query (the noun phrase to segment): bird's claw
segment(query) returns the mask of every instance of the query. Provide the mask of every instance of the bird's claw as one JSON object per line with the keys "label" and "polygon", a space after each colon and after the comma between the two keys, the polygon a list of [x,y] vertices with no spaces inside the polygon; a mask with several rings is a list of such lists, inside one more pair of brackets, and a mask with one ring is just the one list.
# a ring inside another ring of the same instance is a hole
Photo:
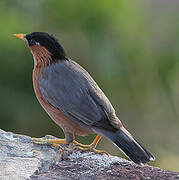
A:
{"label": "bird's claw", "polygon": [[32,139],[31,143],[38,144],[53,144],[49,142],[48,139],[38,138],[32,138]]}
{"label": "bird's claw", "polygon": [[74,148],[75,150],[79,150],[77,149],[84,151],[91,151],[98,154],[102,154],[103,155],[104,154],[108,156],[109,158],[109,154],[107,152],[100,150],[95,149],[95,148],[96,147],[92,146],[89,145],[88,147],[84,147],[76,146]]}
{"label": "bird's claw", "polygon": [[[51,145],[53,147],[57,148],[61,151],[62,157],[62,159],[66,159],[66,154],[64,148],[57,143],[56,143],[54,139],[50,139],[38,138],[32,138],[32,139],[31,143],[45,145]],[[62,140],[63,142],[63,139]]]}

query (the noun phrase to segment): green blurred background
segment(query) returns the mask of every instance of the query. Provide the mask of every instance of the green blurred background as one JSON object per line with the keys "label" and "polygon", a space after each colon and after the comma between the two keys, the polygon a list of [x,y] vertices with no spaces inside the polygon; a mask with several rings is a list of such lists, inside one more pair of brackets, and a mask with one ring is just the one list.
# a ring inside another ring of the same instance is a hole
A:
{"label": "green blurred background", "polygon": [[[52,121],[40,106],[34,94],[32,83],[32,79],[33,59],[25,43],[12,36],[13,33],[27,33],[37,31],[44,31],[55,35],[66,50],[67,54],[88,70],[104,91],[114,106],[119,117],[131,133],[151,150],[156,157],[156,161],[151,164],[161,168],[179,171],[179,98],[179,4],[179,0],[152,0],[148,1],[136,0],[132,1],[126,0],[91,0],[87,1],[81,0],[23,0],[0,0],[0,97],[0,110],[1,128],[8,131],[39,137],[49,134],[60,137],[64,135],[59,127]],[[107,151],[114,155],[122,156],[119,150],[108,141],[103,138],[98,147]],[[78,138],[77,139],[84,143],[91,143],[93,136]]]}

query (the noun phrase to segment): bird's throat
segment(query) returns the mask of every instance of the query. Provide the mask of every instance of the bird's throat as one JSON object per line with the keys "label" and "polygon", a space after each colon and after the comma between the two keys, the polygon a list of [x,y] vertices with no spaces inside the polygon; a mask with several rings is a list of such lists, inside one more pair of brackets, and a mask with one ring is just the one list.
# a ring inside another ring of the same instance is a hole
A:
{"label": "bird's throat", "polygon": [[36,67],[40,67],[39,68],[45,67],[49,65],[50,65],[52,59],[51,56],[50,52],[44,47],[39,45],[34,45],[29,47],[34,59],[34,67],[38,68]]}

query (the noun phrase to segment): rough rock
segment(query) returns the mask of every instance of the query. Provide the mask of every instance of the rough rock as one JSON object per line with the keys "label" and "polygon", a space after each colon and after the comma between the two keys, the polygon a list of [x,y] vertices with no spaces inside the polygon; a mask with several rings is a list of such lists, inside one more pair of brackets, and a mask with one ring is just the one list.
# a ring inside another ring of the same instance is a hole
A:
{"label": "rough rock", "polygon": [[142,167],[135,164],[131,162],[118,157],[102,155],[91,152],[74,151],[70,154],[66,160],[62,160],[61,151],[57,148],[53,147],[49,145],[43,145],[35,144],[31,143],[32,138],[24,135],[18,135],[11,132],[6,132],[0,129],[0,180],[25,180],[29,179],[36,180],[64,180],[68,179],[79,180],[77,179],[84,180],[99,179],[104,180],[106,179],[113,180],[111,179],[126,180],[130,179],[135,180],[179,180],[179,173],[170,171],[163,170],[158,168],[146,165]]}

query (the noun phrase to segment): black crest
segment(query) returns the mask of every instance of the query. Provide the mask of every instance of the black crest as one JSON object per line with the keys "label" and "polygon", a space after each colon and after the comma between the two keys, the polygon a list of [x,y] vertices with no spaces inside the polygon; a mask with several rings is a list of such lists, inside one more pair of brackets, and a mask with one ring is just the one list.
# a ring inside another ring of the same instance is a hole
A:
{"label": "black crest", "polygon": [[52,61],[65,60],[67,60],[66,54],[63,48],[55,38],[53,35],[49,35],[48,33],[42,32],[32,32],[34,33],[27,34],[25,37],[25,38],[27,41],[29,46],[36,45],[34,44],[39,44],[39,45],[44,47],[51,53]]}

